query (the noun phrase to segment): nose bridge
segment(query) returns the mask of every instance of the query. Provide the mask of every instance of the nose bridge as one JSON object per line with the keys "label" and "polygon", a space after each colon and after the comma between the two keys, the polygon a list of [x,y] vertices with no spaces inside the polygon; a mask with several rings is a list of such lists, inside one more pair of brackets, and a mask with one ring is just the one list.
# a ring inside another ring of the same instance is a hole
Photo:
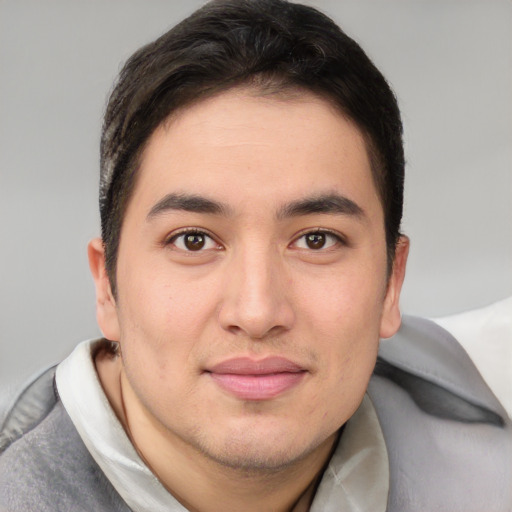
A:
{"label": "nose bridge", "polygon": [[276,248],[267,243],[262,243],[254,240],[233,253],[226,279],[225,297],[222,309],[222,320],[225,328],[232,330],[242,331],[251,338],[262,338],[271,331],[288,329],[293,321],[293,312],[286,292],[284,263]]}
{"label": "nose bridge", "polygon": [[247,304],[248,307],[261,308],[268,307],[277,298],[276,294],[279,283],[273,278],[273,274],[277,274],[275,267],[278,265],[274,254],[270,250],[260,247],[251,250],[244,251],[240,264],[240,299]]}

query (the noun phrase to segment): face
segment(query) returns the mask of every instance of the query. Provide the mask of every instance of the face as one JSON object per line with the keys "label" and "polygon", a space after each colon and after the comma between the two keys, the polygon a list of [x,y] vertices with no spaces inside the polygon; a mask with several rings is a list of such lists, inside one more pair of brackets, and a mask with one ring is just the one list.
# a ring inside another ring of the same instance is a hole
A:
{"label": "face", "polygon": [[262,97],[249,90],[235,89],[187,108],[155,131],[144,152],[137,181],[122,227],[117,268],[118,295],[115,301],[98,276],[98,317],[105,336],[120,341],[125,379],[146,420],[172,445],[183,445],[227,466],[276,468],[299,460],[326,442],[355,411],[363,397],[375,362],[379,336],[390,337],[399,326],[398,298],[405,261],[401,247],[392,277],[387,274],[383,210],[375,188],[363,139],[357,128],[321,99],[307,93],[290,99]]}

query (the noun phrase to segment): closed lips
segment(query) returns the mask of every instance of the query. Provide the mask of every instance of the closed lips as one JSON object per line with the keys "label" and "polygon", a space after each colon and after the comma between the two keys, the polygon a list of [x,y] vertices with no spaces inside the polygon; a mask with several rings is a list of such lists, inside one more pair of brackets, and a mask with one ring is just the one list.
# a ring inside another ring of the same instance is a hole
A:
{"label": "closed lips", "polygon": [[307,372],[303,367],[285,358],[277,357],[271,357],[256,361],[249,358],[236,358],[224,361],[214,366],[207,371],[215,382],[225,391],[239,399],[246,400],[267,400],[275,397],[296,386]]}

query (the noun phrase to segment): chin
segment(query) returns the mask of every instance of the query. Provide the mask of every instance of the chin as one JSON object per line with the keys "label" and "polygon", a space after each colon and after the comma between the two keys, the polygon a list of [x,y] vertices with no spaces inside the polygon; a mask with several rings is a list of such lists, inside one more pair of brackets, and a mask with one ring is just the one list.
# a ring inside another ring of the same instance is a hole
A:
{"label": "chin", "polygon": [[250,475],[275,473],[286,469],[305,458],[330,437],[327,433],[319,439],[303,439],[304,430],[300,429],[294,437],[289,429],[283,428],[276,431],[270,427],[261,425],[258,427],[250,426],[229,431],[228,436],[224,432],[223,440],[213,443],[203,438],[198,444],[202,453],[210,459],[223,466]]}
{"label": "chin", "polygon": [[235,470],[250,475],[276,473],[280,472],[292,466],[308,455],[310,451],[297,453],[297,449],[295,446],[293,452],[289,449],[278,449],[274,446],[267,449],[261,447],[252,445],[248,446],[247,443],[235,443],[226,450],[217,450],[204,448],[203,454],[221,466]]}

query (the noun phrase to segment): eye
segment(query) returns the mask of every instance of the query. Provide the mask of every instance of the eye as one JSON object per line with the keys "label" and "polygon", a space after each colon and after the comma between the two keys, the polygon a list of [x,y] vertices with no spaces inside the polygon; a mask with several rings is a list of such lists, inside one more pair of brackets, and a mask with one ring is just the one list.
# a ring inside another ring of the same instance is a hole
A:
{"label": "eye", "polygon": [[323,231],[314,231],[306,233],[297,239],[294,244],[295,247],[300,249],[321,250],[330,248],[342,242],[341,237],[329,232]]}
{"label": "eye", "polygon": [[218,249],[219,245],[213,240],[213,238],[206,233],[201,231],[190,230],[179,233],[173,236],[168,240],[167,244],[175,247],[180,250],[190,252],[196,252],[205,250]]}

